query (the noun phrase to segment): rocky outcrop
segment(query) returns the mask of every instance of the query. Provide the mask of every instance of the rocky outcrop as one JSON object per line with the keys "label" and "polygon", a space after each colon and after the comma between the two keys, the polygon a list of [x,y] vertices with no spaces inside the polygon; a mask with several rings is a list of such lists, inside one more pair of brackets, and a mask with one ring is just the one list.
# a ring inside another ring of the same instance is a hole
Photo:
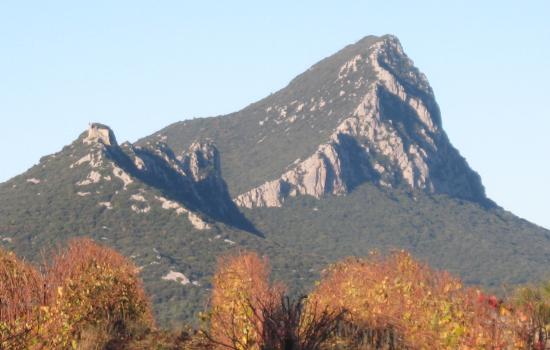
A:
{"label": "rocky outcrop", "polygon": [[[180,162],[182,169],[191,182],[194,190],[197,194],[202,207],[209,208],[209,214],[214,217],[223,218],[232,218],[233,223],[239,223],[240,227],[248,230],[255,231],[252,226],[239,210],[231,198],[226,184],[222,176],[219,151],[211,140],[194,141],[187,150],[177,157]],[[199,220],[193,220],[192,215],[188,216],[195,226],[200,225]]]}
{"label": "rocky outcrop", "polygon": [[304,161],[298,163],[293,169],[286,172],[278,179],[270,181],[239,196],[234,200],[237,205],[244,207],[276,207],[281,206],[287,196],[307,195],[319,198],[326,194],[341,195],[347,193],[356,185],[358,181],[354,181],[354,177],[365,180],[373,176],[372,171],[367,164],[353,164],[352,159],[362,155],[355,153],[359,147],[346,144],[342,139],[336,138],[336,140],[321,145],[315,153]]}
{"label": "rocky outcrop", "polygon": [[169,210],[174,210],[177,215],[187,214],[190,222],[196,229],[201,230],[208,230],[212,226],[205,221],[198,215],[186,209],[178,202],[172,201],[160,196],[154,196],[161,204],[162,209]]}
{"label": "rocky outcrop", "polygon": [[[142,184],[156,189],[169,196],[157,205],[163,209],[168,205],[175,208],[176,215],[185,213],[193,226],[200,231],[212,228],[211,221],[218,221],[248,229],[252,227],[233,203],[221,174],[219,153],[212,141],[196,141],[178,157],[162,140],[141,148],[126,142],[119,146],[112,130],[104,124],[92,123],[81,141],[89,147],[86,147],[87,153],[71,164],[69,168],[76,169],[88,164],[93,169],[86,178],[80,181],[75,185],[86,187],[104,181],[116,180],[121,185],[114,195],[120,195],[125,191],[132,191],[135,187],[143,189]],[[149,205],[138,206],[139,202],[132,204],[131,209],[137,214],[148,214],[152,210]],[[134,194],[130,197],[135,203],[138,195]]]}
{"label": "rocky outcrop", "polygon": [[393,187],[402,186],[412,191],[420,190],[430,193],[445,193],[453,196],[486,204],[491,203],[486,197],[479,176],[469,168],[466,162],[452,146],[442,128],[439,110],[432,91],[425,76],[415,68],[411,60],[405,55],[399,42],[395,37],[388,36],[368,47],[362,54],[355,55],[340,68],[336,82],[347,79],[348,75],[361,72],[364,77],[375,77],[371,79],[359,77],[358,81],[368,83],[368,88],[350,115],[344,115],[326,143],[321,144],[313,155],[294,165],[277,179],[269,181],[238,196],[234,200],[237,205],[244,207],[279,207],[288,196],[307,195],[319,198],[327,194],[338,195],[346,194],[356,185],[365,181],[372,181],[382,186]]}
{"label": "rocky outcrop", "polygon": [[210,177],[216,177],[221,178],[221,172],[219,152],[211,140],[209,140],[202,142],[193,142],[189,148],[189,150],[180,157],[183,167],[187,174],[192,177],[195,182],[202,181]]}
{"label": "rocky outcrop", "polygon": [[88,128],[87,135],[83,141],[86,144],[91,144],[99,142],[107,146],[116,146],[117,142],[114,134],[112,130],[108,126],[98,123],[91,123]]}
{"label": "rocky outcrop", "polygon": [[[221,195],[228,195],[228,190],[224,180],[221,174],[221,169],[219,152],[213,142],[209,140],[197,141],[191,144],[188,151],[178,157],[181,161],[182,168],[185,173],[194,183],[194,185],[208,200],[217,198]],[[227,210],[224,208],[219,208],[223,211]]]}

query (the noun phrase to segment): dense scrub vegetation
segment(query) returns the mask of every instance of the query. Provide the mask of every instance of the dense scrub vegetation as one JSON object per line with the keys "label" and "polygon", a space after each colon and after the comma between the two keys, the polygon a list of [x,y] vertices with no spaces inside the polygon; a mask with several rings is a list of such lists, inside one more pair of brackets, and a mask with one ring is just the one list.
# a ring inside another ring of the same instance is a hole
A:
{"label": "dense scrub vegetation", "polygon": [[[33,263],[40,263],[41,253],[72,237],[86,236],[114,248],[144,268],[140,274],[153,305],[156,321],[164,327],[182,322],[191,323],[196,321],[196,313],[202,310],[210,295],[209,288],[217,257],[236,247],[255,251],[270,258],[274,277],[286,283],[290,293],[307,293],[323,268],[347,256],[366,256],[371,249],[378,249],[384,253],[396,247],[405,249],[421,259],[461,277],[465,283],[496,289],[503,284],[514,285],[544,278],[547,274],[547,261],[550,232],[518,219],[500,209],[487,211],[470,202],[460,202],[444,196],[426,196],[420,193],[413,197],[405,192],[385,189],[369,184],[358,186],[350,195],[329,197],[319,201],[307,196],[289,199],[282,208],[261,208],[245,211],[246,215],[266,237],[262,238],[246,232],[218,225],[207,231],[195,230],[185,215],[174,215],[173,211],[152,204],[150,213],[142,214],[134,212],[129,205],[132,195],[146,191],[145,198],[163,195],[137,180],[124,191],[120,181],[91,184],[86,189],[92,195],[78,196],[79,186],[67,186],[88,177],[89,168],[78,167],[58,173],[88,153],[76,145],[49,159],[44,168],[39,164],[27,173],[0,186],[0,201],[5,204],[0,209],[0,246]],[[200,283],[202,287],[191,286],[185,287],[161,278],[171,270],[181,272],[191,280]],[[37,185],[26,182],[28,178],[46,179]],[[98,202],[112,202],[113,210],[102,207]],[[225,242],[225,238],[237,244]]]}
{"label": "dense scrub vegetation", "polygon": [[281,350],[392,349],[546,349],[550,327],[550,284],[521,288],[504,300],[463,285],[461,281],[447,273],[434,270],[402,250],[386,256],[374,253],[365,258],[349,258],[327,267],[309,295],[295,299],[289,297],[285,285],[271,280],[268,260],[250,251],[219,258],[208,310],[200,315],[202,323],[200,330],[185,329],[177,331],[159,330],[154,322],[149,301],[142,287],[136,266],[121,255],[88,239],[74,240],[38,268],[21,261],[12,253],[0,250],[0,349],[202,349]]}
{"label": "dense scrub vegetation", "polygon": [[[544,349],[548,338],[547,333],[550,328],[550,285],[520,288],[507,302],[476,289],[465,287],[460,280],[445,272],[436,271],[412,258],[410,254],[400,250],[386,257],[375,254],[363,259],[349,258],[325,269],[322,279],[306,299],[293,303],[284,296],[284,290],[281,286],[269,287],[266,262],[251,252],[220,261],[215,279],[212,308],[210,315],[210,333],[206,333],[219,348],[244,349]],[[272,335],[273,327],[279,332],[274,343]]]}
{"label": "dense scrub vegetation", "polygon": [[125,258],[109,248],[102,247],[89,240],[72,240],[66,249],[61,251],[42,267],[41,272],[16,258],[13,253],[0,251],[0,349],[64,349],[68,348],[91,349],[107,347],[131,337],[154,325],[149,302],[143,290],[136,267]]}

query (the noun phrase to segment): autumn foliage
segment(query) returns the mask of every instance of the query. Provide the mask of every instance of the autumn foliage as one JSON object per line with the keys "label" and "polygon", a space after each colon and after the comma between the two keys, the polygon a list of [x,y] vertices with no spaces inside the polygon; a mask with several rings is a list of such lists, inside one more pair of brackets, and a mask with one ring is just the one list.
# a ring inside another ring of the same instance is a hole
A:
{"label": "autumn foliage", "polygon": [[512,299],[512,304],[516,309],[517,323],[520,336],[528,346],[534,349],[544,349],[545,343],[549,341],[550,335],[550,282],[546,282],[537,287],[532,286],[519,288],[515,293]]}
{"label": "autumn foliage", "polygon": [[44,268],[45,272],[41,274],[31,266],[18,260],[10,253],[2,253],[2,271],[0,277],[0,291],[2,299],[2,312],[0,319],[0,349],[63,349],[72,348],[85,349],[89,348],[100,349],[104,345],[131,337],[136,328],[152,326],[151,310],[134,265],[112,249],[100,246],[90,240],[78,239],[70,242],[65,250],[61,250]]}
{"label": "autumn foliage", "polygon": [[270,275],[269,263],[266,258],[260,258],[256,253],[247,252],[219,259],[217,270],[214,277],[210,312],[208,316],[210,323],[210,329],[204,333],[208,339],[211,346],[216,349],[251,350],[274,350],[278,349],[301,350],[319,350],[334,332],[339,322],[344,318],[341,311],[331,312],[322,311],[315,314],[308,314],[304,302],[304,297],[293,300],[284,294],[285,290],[282,284],[271,285],[269,281]]}
{"label": "autumn foliage", "polygon": [[14,254],[0,250],[0,349],[188,349],[283,350],[410,349],[512,349],[541,350],[549,348],[548,336],[550,329],[550,284],[520,288],[509,298],[503,300],[474,288],[464,286],[460,280],[445,272],[435,270],[402,251],[385,256],[373,254],[365,258],[349,258],[327,267],[309,295],[297,298],[288,297],[282,284],[270,282],[270,268],[267,260],[252,252],[245,252],[220,258],[213,278],[210,308],[203,318],[205,325],[201,332],[188,329],[179,333],[155,329],[148,299],[144,292],[134,264],[113,250],[86,239],[77,239],[70,242],[39,269],[17,258]]}
{"label": "autumn foliage", "polygon": [[348,321],[357,326],[378,329],[392,327],[403,337],[406,347],[417,349],[524,349],[531,348],[526,340],[517,330],[522,326],[518,320],[519,309],[514,314],[512,307],[503,303],[493,296],[484,295],[480,290],[464,287],[460,281],[447,273],[433,270],[426,265],[415,260],[407,252],[396,252],[386,259],[376,254],[366,259],[351,258],[331,266],[325,273],[321,281],[309,298],[316,306],[347,310]]}
{"label": "autumn foliage", "polygon": [[279,299],[282,293],[282,287],[272,286],[268,283],[270,270],[267,260],[261,258],[255,253],[244,253],[234,256],[223,257],[219,259],[216,273],[213,279],[213,287],[210,317],[212,341],[220,348],[251,349],[260,349],[261,343],[261,337],[265,320],[259,312],[261,308]]}
{"label": "autumn foliage", "polygon": [[0,349],[8,348],[10,346],[23,348],[37,319],[37,306],[42,304],[43,297],[42,292],[43,276],[36,271],[33,267],[18,259],[13,253],[0,250]]}
{"label": "autumn foliage", "polygon": [[[549,304],[543,302],[546,289],[522,293],[523,297],[505,302],[474,288],[465,287],[460,280],[445,272],[438,271],[416,260],[408,253],[401,251],[386,257],[375,254],[363,259],[349,258],[326,268],[320,281],[304,302],[293,302],[281,297],[282,289],[270,287],[267,262],[253,253],[245,253],[221,259],[214,280],[211,317],[211,333],[214,347],[229,349],[418,349],[544,349],[550,314]],[[276,339],[288,339],[287,343],[272,341]]]}

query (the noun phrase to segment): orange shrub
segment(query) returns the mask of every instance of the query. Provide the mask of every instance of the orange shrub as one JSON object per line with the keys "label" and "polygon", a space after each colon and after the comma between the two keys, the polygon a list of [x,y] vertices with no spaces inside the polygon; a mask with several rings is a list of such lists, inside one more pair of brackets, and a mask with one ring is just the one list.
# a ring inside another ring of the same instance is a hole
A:
{"label": "orange shrub", "polygon": [[67,249],[60,252],[46,268],[45,277],[31,266],[18,260],[13,253],[7,253],[0,249],[0,349],[59,349],[76,348],[80,349],[99,348],[108,342],[121,341],[133,335],[137,330],[152,328],[153,322],[150,304],[145,294],[134,264],[113,250],[99,245],[88,239],[76,239],[69,242]]}
{"label": "orange shrub", "polygon": [[243,349],[260,349],[264,320],[260,310],[266,306],[272,304],[281,298],[282,288],[269,286],[269,265],[266,259],[262,259],[255,253],[243,253],[236,256],[219,258],[216,272],[213,279],[213,287],[210,317],[211,337],[214,343],[222,348]]}
{"label": "orange shrub", "polygon": [[496,298],[487,298],[475,290],[465,288],[459,280],[444,272],[434,271],[426,265],[414,260],[407,252],[397,252],[384,259],[376,254],[366,259],[350,258],[332,266],[324,274],[323,278],[309,298],[310,309],[316,310],[328,308],[334,310],[343,309],[347,310],[348,321],[353,324],[368,328],[395,328],[412,348],[425,349],[502,349],[515,346],[515,337],[512,331],[506,309],[502,309]]}
{"label": "orange shrub", "polygon": [[24,348],[25,343],[29,337],[32,330],[38,323],[37,310],[42,303],[43,295],[43,289],[42,276],[31,266],[17,259],[15,254],[0,249],[0,349],[19,348]]}
{"label": "orange shrub", "polygon": [[54,257],[46,272],[46,284],[48,292],[48,306],[41,309],[45,312],[44,318],[48,320],[42,329],[41,337],[47,348],[71,346],[82,348],[81,343],[108,341],[112,338],[122,338],[130,336],[134,327],[150,327],[153,323],[151,308],[137,273],[137,268],[133,263],[112,249],[101,246],[88,239],[75,239],[70,241],[67,248]]}

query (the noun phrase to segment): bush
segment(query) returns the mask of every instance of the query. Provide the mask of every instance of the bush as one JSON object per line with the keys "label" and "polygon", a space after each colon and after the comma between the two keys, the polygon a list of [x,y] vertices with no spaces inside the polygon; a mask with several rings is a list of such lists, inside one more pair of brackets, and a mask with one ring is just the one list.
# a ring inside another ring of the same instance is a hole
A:
{"label": "bush", "polygon": [[119,348],[130,339],[148,331],[154,326],[150,305],[137,274],[137,268],[129,261],[113,250],[99,245],[88,239],[75,239],[70,242],[65,250],[59,252],[45,268],[46,272],[44,276],[31,266],[20,261],[11,253],[0,252],[0,349],[88,349]]}
{"label": "bush", "polygon": [[294,301],[284,294],[284,287],[279,284],[272,286],[269,282],[269,265],[267,259],[262,259],[254,253],[248,252],[220,259],[213,281],[212,305],[209,316],[210,324],[210,332],[204,332],[213,348],[241,350],[319,350],[332,336],[343,319],[343,311],[333,312],[323,311],[316,314],[307,314],[304,302],[305,298],[300,298]]}
{"label": "bush", "polygon": [[43,302],[43,278],[33,267],[17,259],[13,253],[0,249],[0,349],[15,348],[24,348],[26,343],[29,339],[32,331],[39,321],[37,310]]}
{"label": "bush", "polygon": [[392,349],[518,349],[541,350],[548,346],[548,334],[550,330],[550,283],[519,289],[509,301],[505,302],[476,289],[464,287],[460,280],[446,273],[434,270],[402,251],[383,258],[376,253],[365,259],[349,258],[327,268],[321,280],[309,296],[293,300],[286,296],[283,285],[270,283],[270,270],[268,261],[251,252],[220,258],[214,278],[210,312],[206,315],[209,329],[198,332],[188,328],[177,332],[155,329],[150,306],[134,264],[113,250],[99,245],[88,239],[71,240],[66,249],[60,250],[44,268],[44,275],[9,252],[0,250],[0,349],[18,350],[23,349],[175,349],[294,350]]}
{"label": "bush", "polygon": [[546,344],[550,338],[550,281],[537,286],[531,286],[519,288],[516,292],[512,299],[512,303],[516,309],[517,319],[521,322],[518,322],[518,333],[526,346],[533,349],[544,349]]}
{"label": "bush", "polygon": [[98,345],[123,341],[153,326],[151,307],[138,276],[137,266],[113,250],[99,245],[88,239],[76,239],[70,241],[67,248],[54,257],[46,272],[46,285],[48,293],[48,307],[46,308],[48,321],[43,329],[46,341],[51,347],[72,344],[81,348],[102,348]]}
{"label": "bush", "polygon": [[426,265],[414,260],[407,252],[397,252],[384,259],[376,254],[366,259],[350,258],[332,266],[325,272],[323,278],[309,298],[309,302],[317,308],[333,310],[347,310],[347,321],[359,329],[376,330],[394,329],[403,338],[404,346],[425,349],[491,348],[495,349],[515,346],[516,340],[507,310],[493,297],[486,297],[479,291],[463,287],[461,282],[447,273],[432,270]]}
{"label": "bush", "polygon": [[220,348],[242,349],[259,349],[261,345],[261,336],[263,329],[264,319],[258,311],[264,305],[270,305],[275,300],[279,299],[283,288],[270,286],[269,281],[270,268],[266,259],[262,259],[255,253],[243,253],[236,256],[223,257],[218,260],[217,269],[213,279],[213,289],[211,301],[211,309],[209,317],[210,323],[210,338],[213,343]]}

